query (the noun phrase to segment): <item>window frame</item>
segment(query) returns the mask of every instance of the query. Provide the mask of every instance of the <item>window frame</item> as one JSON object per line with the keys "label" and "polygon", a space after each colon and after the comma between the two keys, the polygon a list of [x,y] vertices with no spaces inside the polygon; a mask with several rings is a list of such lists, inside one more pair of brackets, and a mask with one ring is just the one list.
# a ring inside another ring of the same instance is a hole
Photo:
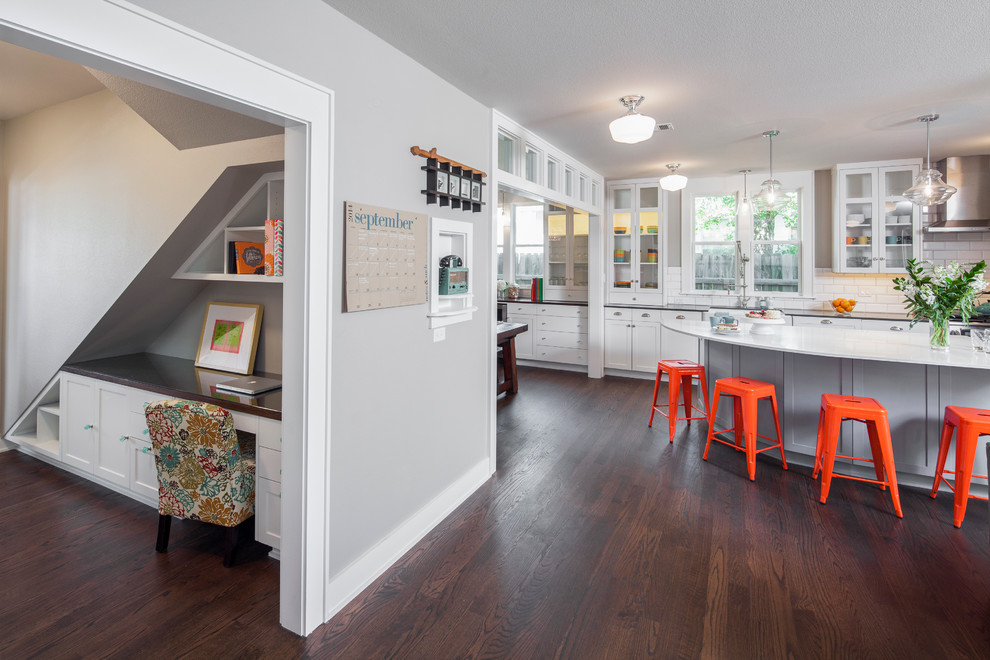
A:
{"label": "window frame", "polygon": [[[755,239],[752,205],[748,204],[746,209],[740,209],[743,196],[741,176],[717,177],[691,180],[682,192],[682,213],[682,294],[700,296],[741,296],[738,262],[735,267],[734,290],[730,293],[722,289],[700,289],[696,288],[695,261],[695,244],[714,245],[718,244],[733,245],[735,241],[697,241],[695,227],[695,199],[706,196],[733,196],[736,200],[736,218],[735,239],[739,241],[742,252],[750,258],[745,264],[746,295],[751,298],[767,295],[776,298],[813,298],[814,248],[814,171],[774,173],[785,192],[798,194],[799,227],[797,240],[781,241]],[[789,245],[798,244],[798,290],[794,292],[755,291],[755,247],[759,245]],[[750,176],[749,200],[759,189],[760,176]]]}

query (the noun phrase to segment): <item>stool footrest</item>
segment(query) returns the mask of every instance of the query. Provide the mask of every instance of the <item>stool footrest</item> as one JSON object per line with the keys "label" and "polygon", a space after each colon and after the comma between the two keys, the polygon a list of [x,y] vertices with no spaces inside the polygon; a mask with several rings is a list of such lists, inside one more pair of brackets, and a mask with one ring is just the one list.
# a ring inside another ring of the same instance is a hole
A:
{"label": "stool footrest", "polygon": [[[732,442],[724,440],[715,436],[715,434],[726,432],[724,431],[718,431],[713,433],[712,440],[736,449],[738,451],[745,452],[745,447],[737,446]],[[756,449],[754,453],[758,454],[772,449],[776,449],[779,447],[779,443],[765,447]],[[757,436],[772,441],[772,438],[767,438],[764,436]]]}
{"label": "stool footrest", "polygon": [[837,473],[833,472],[831,475],[832,478],[840,478],[876,484],[882,486],[890,486],[890,482],[885,480],[872,479]]}

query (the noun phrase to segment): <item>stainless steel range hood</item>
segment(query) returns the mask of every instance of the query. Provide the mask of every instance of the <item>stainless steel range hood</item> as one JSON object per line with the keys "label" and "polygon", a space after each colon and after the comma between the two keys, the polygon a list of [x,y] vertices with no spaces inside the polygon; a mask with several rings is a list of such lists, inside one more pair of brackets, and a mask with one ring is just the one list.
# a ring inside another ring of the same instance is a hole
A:
{"label": "stainless steel range hood", "polygon": [[928,213],[933,222],[925,228],[925,232],[945,232],[990,231],[990,155],[950,157],[936,163],[936,168],[942,172],[948,184],[956,187],[958,191],[946,203],[934,207],[934,213]]}

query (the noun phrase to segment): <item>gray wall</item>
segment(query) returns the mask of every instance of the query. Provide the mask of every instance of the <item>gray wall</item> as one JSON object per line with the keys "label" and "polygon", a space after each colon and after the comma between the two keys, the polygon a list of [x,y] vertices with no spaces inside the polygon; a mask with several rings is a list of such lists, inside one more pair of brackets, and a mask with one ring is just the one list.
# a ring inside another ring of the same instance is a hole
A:
{"label": "gray wall", "polygon": [[814,175],[815,201],[814,216],[815,238],[815,249],[814,264],[815,268],[832,268],[832,176],[831,170],[815,170]]}
{"label": "gray wall", "polygon": [[277,160],[283,158],[283,138],[278,136],[179,152],[108,90],[11,119],[4,124],[3,183],[8,198],[5,233],[6,303],[4,309],[4,387],[3,428],[7,429],[101,319],[192,208],[228,165]]}
{"label": "gray wall", "polygon": [[[330,256],[334,281],[332,331],[331,433],[329,487],[330,575],[332,579],[477,464],[488,460],[488,367],[493,350],[488,341],[493,317],[490,212],[474,214],[428,206],[419,191],[424,187],[423,160],[409,154],[409,146],[434,147],[454,160],[486,170],[490,159],[491,111],[318,0],[287,0],[275,6],[263,0],[217,0],[206,5],[196,0],[139,0],[140,5],[335,91],[334,253]],[[346,314],[342,310],[343,201],[347,200],[467,221],[475,226],[473,273],[479,310],[472,322],[447,327],[445,341],[433,343],[424,305]]]}

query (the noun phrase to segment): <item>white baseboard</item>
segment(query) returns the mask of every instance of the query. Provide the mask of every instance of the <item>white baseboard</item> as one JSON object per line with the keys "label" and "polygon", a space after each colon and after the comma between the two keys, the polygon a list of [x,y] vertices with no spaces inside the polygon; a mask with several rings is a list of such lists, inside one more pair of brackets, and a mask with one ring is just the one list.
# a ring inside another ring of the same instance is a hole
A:
{"label": "white baseboard", "polygon": [[489,459],[485,458],[474,466],[426,505],[377,544],[339,573],[331,578],[327,587],[326,600],[327,606],[326,621],[328,621],[371,583],[380,576],[491,477]]}

